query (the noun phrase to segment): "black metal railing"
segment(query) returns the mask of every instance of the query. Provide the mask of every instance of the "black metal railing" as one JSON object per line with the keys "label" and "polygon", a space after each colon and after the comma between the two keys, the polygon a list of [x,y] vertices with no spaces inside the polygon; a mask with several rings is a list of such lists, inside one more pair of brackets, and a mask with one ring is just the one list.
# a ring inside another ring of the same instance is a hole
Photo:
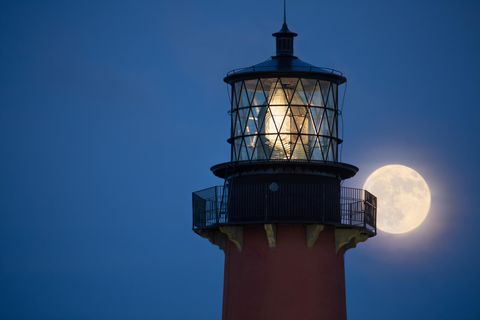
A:
{"label": "black metal railing", "polygon": [[368,232],[376,234],[376,216],[377,198],[367,191],[362,189],[346,187],[341,187],[340,205],[341,225],[346,225],[348,226],[365,228]]}
{"label": "black metal railing", "polygon": [[[340,197],[331,197],[332,193],[328,189],[324,189],[327,193],[322,197],[323,209],[319,207],[319,214],[298,219],[299,215],[292,211],[292,219],[283,216],[280,222],[274,211],[269,213],[267,209],[260,215],[252,217],[248,220],[239,221],[236,217],[229,217],[228,207],[229,191],[228,185],[224,186],[216,186],[198,191],[192,193],[193,215],[193,230],[213,228],[224,225],[252,224],[253,223],[302,223],[309,224],[313,223],[334,225],[345,227],[360,228],[372,235],[376,234],[376,218],[377,198],[365,190],[347,187],[340,187]],[[326,213],[325,208],[330,208]],[[327,212],[333,210],[337,212]]]}
{"label": "black metal railing", "polygon": [[213,186],[215,187],[208,188],[192,193],[193,215],[193,225],[194,229],[201,228],[207,228],[227,223],[227,210],[228,188],[224,188],[223,186]]}

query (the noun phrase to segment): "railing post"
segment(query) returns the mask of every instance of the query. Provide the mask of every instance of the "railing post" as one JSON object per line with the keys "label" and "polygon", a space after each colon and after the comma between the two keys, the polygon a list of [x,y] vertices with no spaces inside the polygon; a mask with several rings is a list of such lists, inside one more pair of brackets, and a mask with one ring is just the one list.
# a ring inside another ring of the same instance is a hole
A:
{"label": "railing post", "polygon": [[218,200],[218,186],[215,186],[214,189],[214,204],[215,218],[215,222],[218,226],[219,221],[219,217]]}
{"label": "railing post", "polygon": [[265,211],[265,220],[264,220],[265,222],[268,221],[268,188],[267,184],[264,184],[265,203],[264,205]]}
{"label": "railing post", "polygon": [[368,204],[367,199],[367,195],[365,190],[362,190],[363,196],[362,198],[363,202],[363,227],[366,228],[366,215],[368,211],[367,208]]}
{"label": "railing post", "polygon": [[[352,219],[354,208],[354,202],[352,202],[349,206],[348,215],[349,213],[349,224],[352,225],[353,225]],[[348,191],[348,193],[352,193],[352,190],[346,190],[346,194]]]}
{"label": "railing post", "polygon": [[325,194],[325,184],[322,184],[322,207],[323,205],[322,212],[323,210],[322,217],[322,224],[325,224],[325,214],[326,208],[325,197],[326,199]]}

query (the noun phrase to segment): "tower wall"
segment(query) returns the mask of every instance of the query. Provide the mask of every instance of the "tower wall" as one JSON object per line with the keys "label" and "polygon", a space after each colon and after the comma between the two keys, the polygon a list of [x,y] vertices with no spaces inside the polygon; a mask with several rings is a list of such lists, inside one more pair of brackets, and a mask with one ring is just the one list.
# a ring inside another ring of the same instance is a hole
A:
{"label": "tower wall", "polygon": [[334,320],[346,319],[345,287],[344,272],[344,255],[342,249],[337,255],[336,250],[334,228],[327,227],[320,234],[314,246],[309,248],[306,244],[306,237],[305,226],[299,225],[277,225],[275,235],[275,247],[270,247],[267,239],[265,230],[263,225],[244,226],[243,233],[243,246],[241,251],[230,240],[225,249],[225,262],[223,312],[223,320],[263,320],[267,319],[284,320],[298,319],[307,320],[313,319]]}
{"label": "tower wall", "polygon": [[229,190],[228,201],[228,222],[238,224],[261,223],[302,223],[306,222],[329,223],[341,223],[340,202],[340,180],[333,177],[309,174],[261,174],[247,175],[243,174],[228,179]]}

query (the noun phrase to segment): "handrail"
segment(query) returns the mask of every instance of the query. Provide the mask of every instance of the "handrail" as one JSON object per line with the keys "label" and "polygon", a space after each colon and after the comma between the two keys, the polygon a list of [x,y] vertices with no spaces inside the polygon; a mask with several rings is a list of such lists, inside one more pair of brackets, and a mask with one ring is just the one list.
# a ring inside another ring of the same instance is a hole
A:
{"label": "handrail", "polygon": [[[335,74],[333,75],[343,76],[343,73],[341,71],[331,68],[326,67],[304,66],[295,66],[295,71],[306,72],[321,72],[329,74]],[[227,76],[233,75],[234,74],[240,71],[259,72],[277,71],[278,70],[276,66],[268,66],[258,67],[252,66],[250,67],[240,68],[236,68],[231,70],[227,72]]]}
{"label": "handrail", "polygon": [[[247,224],[264,223],[267,221],[270,223],[309,223],[328,224],[342,227],[353,228],[360,228],[364,231],[370,234],[376,234],[376,197],[367,191],[362,189],[347,187],[340,187],[340,197],[335,199],[326,194],[322,195],[324,207],[332,208],[335,212],[329,212],[325,216],[325,210],[319,207],[319,215],[306,218],[297,218],[293,212],[291,218],[282,217],[282,220],[278,220],[276,216],[265,212],[265,216],[254,217],[240,222],[229,219],[228,204],[228,194],[229,190],[228,185],[224,186],[216,186],[198,191],[192,193],[193,215],[193,230],[216,228],[223,225]],[[339,201],[340,203],[335,204],[330,201]]]}

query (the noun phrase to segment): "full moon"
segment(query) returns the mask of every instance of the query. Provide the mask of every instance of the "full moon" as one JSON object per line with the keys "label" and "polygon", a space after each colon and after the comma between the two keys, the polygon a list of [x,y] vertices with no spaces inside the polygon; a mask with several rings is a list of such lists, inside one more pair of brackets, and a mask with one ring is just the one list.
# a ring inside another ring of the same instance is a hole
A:
{"label": "full moon", "polygon": [[418,227],[425,219],[429,211],[431,203],[431,194],[428,185],[422,176],[415,170],[406,166],[395,164],[381,167],[374,171],[367,179],[364,184],[363,188],[377,197],[377,228],[385,232],[396,234],[406,233]]}

